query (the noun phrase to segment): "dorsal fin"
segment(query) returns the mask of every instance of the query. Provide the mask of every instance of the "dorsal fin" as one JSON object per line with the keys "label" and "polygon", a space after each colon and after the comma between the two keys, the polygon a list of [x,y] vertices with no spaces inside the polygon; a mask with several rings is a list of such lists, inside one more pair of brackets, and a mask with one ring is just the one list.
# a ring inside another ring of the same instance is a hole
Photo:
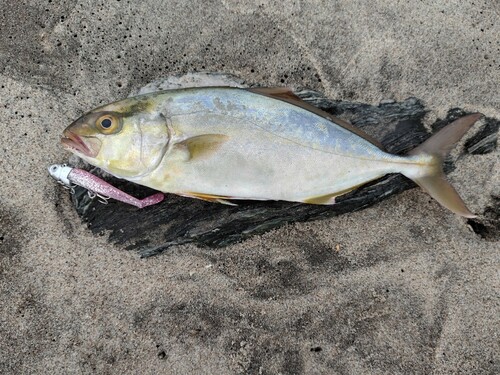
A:
{"label": "dorsal fin", "polygon": [[256,87],[254,88],[249,88],[246,90],[256,93],[282,100],[293,102],[295,104],[296,101],[307,104],[301,100],[290,88],[286,87],[269,87],[271,88],[263,87]]}
{"label": "dorsal fin", "polygon": [[285,87],[266,88],[258,87],[256,88],[247,88],[248,91],[287,102],[300,107],[316,114],[329,120],[342,127],[363,138],[384,151],[383,145],[378,141],[358,128],[346,121],[336,117],[304,101],[299,97],[293,93],[292,89]]}

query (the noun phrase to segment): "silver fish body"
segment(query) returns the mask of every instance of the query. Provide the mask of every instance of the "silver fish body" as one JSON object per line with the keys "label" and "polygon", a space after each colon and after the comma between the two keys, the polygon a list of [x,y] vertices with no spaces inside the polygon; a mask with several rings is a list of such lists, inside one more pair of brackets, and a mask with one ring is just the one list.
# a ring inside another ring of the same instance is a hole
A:
{"label": "silver fish body", "polygon": [[[164,91],[123,100],[97,109],[84,116],[66,129],[63,141],[69,149],[94,164],[119,177],[165,192],[222,202],[233,199],[280,200],[324,204],[332,204],[335,197],[389,173],[401,173],[417,182],[447,207],[465,216],[472,215],[465,207],[454,190],[445,192],[451,202],[444,203],[438,193],[432,193],[428,185],[440,185],[442,178],[441,163],[444,149],[448,150],[450,142],[441,137],[430,146],[424,146],[408,156],[399,156],[386,153],[372,141],[341,121],[301,103],[293,94],[266,95],[266,91],[216,87]],[[112,119],[115,132],[99,129],[107,134],[93,133],[92,126],[109,125]],[[478,118],[467,119],[467,124],[453,127],[455,133],[461,132],[460,137]],[[88,145],[89,153],[79,143]],[[109,121],[102,122],[107,116],[111,116]],[[97,138],[101,146],[96,146]]]}
{"label": "silver fish body", "polygon": [[[177,91],[158,95],[155,99],[165,116],[173,134],[170,145],[157,169],[146,176],[142,176],[133,181],[159,190],[182,194],[192,192],[238,199],[305,201],[319,197],[341,193],[386,174],[396,172],[419,173],[413,164],[424,157],[400,157],[386,153],[372,143],[329,120],[305,109],[280,100],[275,100],[244,90],[223,88],[213,89],[198,89]],[[187,139],[208,134],[224,135],[227,139],[223,141],[217,151],[208,156],[186,160],[189,156],[179,157],[179,150],[175,146]]]}

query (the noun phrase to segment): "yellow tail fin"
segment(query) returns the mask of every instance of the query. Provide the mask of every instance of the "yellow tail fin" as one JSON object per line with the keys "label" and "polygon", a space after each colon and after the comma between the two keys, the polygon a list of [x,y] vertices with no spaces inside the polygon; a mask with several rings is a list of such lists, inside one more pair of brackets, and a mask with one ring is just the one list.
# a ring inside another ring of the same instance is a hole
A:
{"label": "yellow tail fin", "polygon": [[438,158],[439,162],[437,166],[429,169],[430,173],[425,176],[416,178],[411,177],[414,181],[442,205],[457,214],[465,217],[472,218],[477,217],[467,207],[451,184],[446,179],[442,167],[442,162],[447,154],[462,137],[482,115],[477,113],[460,118],[448,125],[409,153],[409,155],[431,155]]}

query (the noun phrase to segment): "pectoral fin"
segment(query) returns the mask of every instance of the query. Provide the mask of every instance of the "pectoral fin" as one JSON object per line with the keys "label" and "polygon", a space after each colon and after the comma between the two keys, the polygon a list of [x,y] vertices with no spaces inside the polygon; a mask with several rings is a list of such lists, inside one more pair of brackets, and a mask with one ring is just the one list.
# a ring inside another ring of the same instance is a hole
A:
{"label": "pectoral fin", "polygon": [[186,193],[178,194],[187,197],[194,198],[206,201],[224,204],[233,206],[237,206],[237,204],[231,202],[226,200],[227,199],[231,197],[219,196],[213,195],[200,193],[190,192],[184,192]]}
{"label": "pectoral fin", "polygon": [[210,156],[218,150],[229,138],[228,136],[220,134],[206,134],[204,135],[196,136],[185,140],[177,144],[176,147],[185,149],[188,154],[188,160],[190,161],[202,158],[205,158]]}

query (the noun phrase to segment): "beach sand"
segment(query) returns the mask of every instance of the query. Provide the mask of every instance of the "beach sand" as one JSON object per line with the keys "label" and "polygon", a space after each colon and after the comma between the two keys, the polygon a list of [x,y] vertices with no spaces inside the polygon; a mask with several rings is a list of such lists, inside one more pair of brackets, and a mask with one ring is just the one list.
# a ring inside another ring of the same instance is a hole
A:
{"label": "beach sand", "polygon": [[[402,100],[412,95],[424,101],[430,110],[425,122],[429,124],[455,106],[500,119],[500,8],[497,1],[413,2],[376,1],[297,2],[173,1],[53,1],[2,2],[0,11],[0,373],[101,374],[395,374],[500,373],[499,227],[474,231],[467,221],[444,209],[419,189],[410,190],[362,211],[320,221],[292,224],[222,249],[209,249],[188,245],[175,247],[158,256],[140,260],[137,253],[108,243],[107,236],[95,236],[78,217],[67,193],[46,173],[49,164],[66,162],[69,156],[58,144],[61,131],[74,119],[94,107],[123,98],[149,82],[170,75],[198,71],[225,72],[265,86],[309,87],[331,98],[376,104],[387,99]],[[484,155],[467,155],[459,160],[449,178],[475,214],[498,218],[500,189],[499,149]]]}

